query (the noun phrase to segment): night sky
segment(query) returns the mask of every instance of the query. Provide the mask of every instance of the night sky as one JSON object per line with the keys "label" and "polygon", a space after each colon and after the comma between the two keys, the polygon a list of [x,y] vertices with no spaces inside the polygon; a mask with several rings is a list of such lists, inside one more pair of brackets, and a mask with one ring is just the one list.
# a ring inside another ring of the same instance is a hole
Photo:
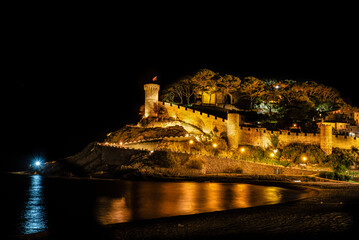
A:
{"label": "night sky", "polygon": [[300,81],[312,80],[337,88],[342,94],[342,98],[359,107],[358,86],[358,38],[354,24],[355,16],[350,11],[350,6],[313,9],[302,8],[299,14],[295,10],[268,12],[263,8],[261,12],[256,9],[225,12],[221,9],[201,12],[186,12],[173,16],[171,12],[161,15],[150,13],[123,16],[123,12],[94,18],[92,14],[79,15],[75,12],[68,15],[47,13],[39,15],[31,14],[26,17],[11,16],[5,29],[3,49],[4,68],[1,81],[2,125],[2,135],[6,142],[2,149],[4,154],[0,161],[0,168],[15,170],[27,165],[33,156],[41,155],[47,160],[54,160],[79,152],[90,142],[103,139],[108,132],[121,128],[127,123],[135,123],[139,120],[138,110],[144,99],[143,84],[157,75],[161,87],[180,77],[202,68],[208,68],[216,72],[233,74],[243,78],[250,75],[262,78],[292,79]]}

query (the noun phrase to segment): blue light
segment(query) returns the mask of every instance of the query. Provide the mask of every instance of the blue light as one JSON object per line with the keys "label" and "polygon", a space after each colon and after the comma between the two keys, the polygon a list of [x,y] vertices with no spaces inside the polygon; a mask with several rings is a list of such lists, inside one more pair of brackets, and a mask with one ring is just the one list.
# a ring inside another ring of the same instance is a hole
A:
{"label": "blue light", "polygon": [[32,164],[30,164],[34,167],[32,168],[36,168],[36,169],[41,167],[44,163],[44,161],[43,157],[39,156],[37,156],[32,159]]}

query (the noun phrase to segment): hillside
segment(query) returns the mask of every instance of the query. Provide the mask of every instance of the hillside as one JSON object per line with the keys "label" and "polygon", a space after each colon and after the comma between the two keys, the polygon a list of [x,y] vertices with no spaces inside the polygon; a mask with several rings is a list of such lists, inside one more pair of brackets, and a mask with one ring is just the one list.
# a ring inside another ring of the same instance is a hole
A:
{"label": "hillside", "polygon": [[109,133],[106,137],[105,142],[113,143],[117,143],[124,142],[122,143],[138,141],[143,141],[147,139],[159,138],[170,137],[174,137],[185,136],[189,133],[181,126],[172,126],[164,128],[158,127],[147,128],[128,125],[114,132]]}

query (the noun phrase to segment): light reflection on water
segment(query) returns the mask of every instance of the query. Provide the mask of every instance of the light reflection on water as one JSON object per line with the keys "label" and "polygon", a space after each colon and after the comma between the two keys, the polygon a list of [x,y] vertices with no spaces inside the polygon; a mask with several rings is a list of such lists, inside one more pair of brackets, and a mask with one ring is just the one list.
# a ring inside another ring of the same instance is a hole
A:
{"label": "light reflection on water", "polygon": [[30,185],[27,191],[27,199],[26,199],[23,211],[21,215],[21,226],[23,234],[29,234],[43,231],[47,229],[47,220],[45,203],[43,193],[42,177],[39,175],[34,175],[30,177]]}
{"label": "light reflection on water", "polygon": [[120,189],[114,189],[114,191],[122,192],[116,197],[106,196],[98,197],[95,211],[98,221],[102,224],[109,224],[132,221],[140,219],[147,219],[180,215],[193,214],[239,208],[245,208],[262,205],[274,204],[298,198],[298,192],[278,187],[252,185],[248,184],[206,183],[180,182],[181,183],[151,182],[124,182]]}
{"label": "light reflection on water", "polygon": [[138,220],[172,216],[193,214],[239,208],[245,208],[262,205],[278,203],[296,199],[301,196],[301,192],[278,187],[253,185],[249,184],[178,182],[103,181],[47,179],[37,175],[29,176],[29,184],[24,185],[25,197],[21,206],[18,232],[24,234],[34,233],[44,231],[50,227],[67,227],[81,222],[88,223],[92,221],[102,224],[111,224]]}

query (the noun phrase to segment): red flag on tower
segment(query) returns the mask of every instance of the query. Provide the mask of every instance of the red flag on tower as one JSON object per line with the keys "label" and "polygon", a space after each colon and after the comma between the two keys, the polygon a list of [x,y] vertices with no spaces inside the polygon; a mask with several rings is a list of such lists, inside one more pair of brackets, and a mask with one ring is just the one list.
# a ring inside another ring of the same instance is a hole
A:
{"label": "red flag on tower", "polygon": [[152,80],[152,81],[156,81],[157,80],[157,76],[155,76]]}

